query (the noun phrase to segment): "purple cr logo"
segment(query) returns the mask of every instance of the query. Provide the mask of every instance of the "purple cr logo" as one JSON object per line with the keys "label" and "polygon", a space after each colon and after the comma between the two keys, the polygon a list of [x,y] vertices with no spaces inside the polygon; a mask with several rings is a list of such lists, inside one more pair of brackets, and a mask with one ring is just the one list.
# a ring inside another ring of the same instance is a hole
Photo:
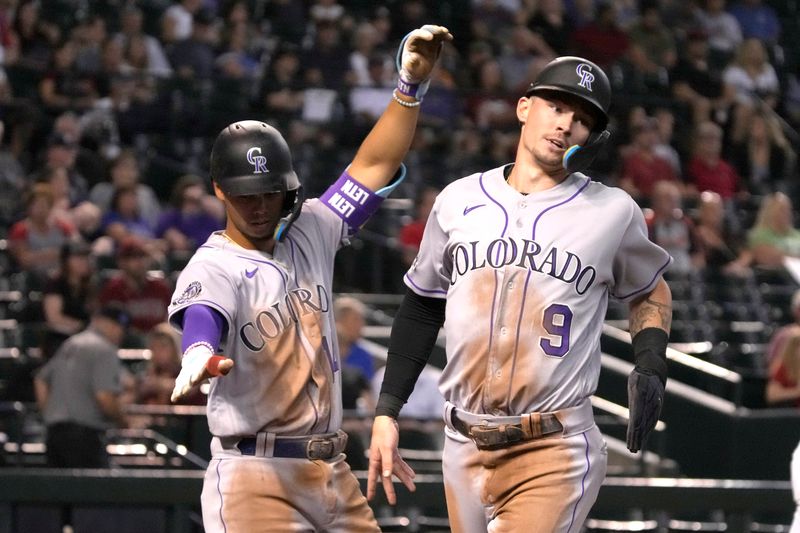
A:
{"label": "purple cr logo", "polygon": [[247,152],[247,160],[250,164],[254,166],[254,174],[267,173],[269,172],[266,165],[267,160],[265,156],[253,154],[261,154],[261,148],[257,147],[251,147]]}
{"label": "purple cr logo", "polygon": [[580,78],[578,85],[586,89],[591,92],[592,90],[592,83],[595,79],[595,76],[591,73],[592,67],[588,64],[584,63],[580,63],[576,68],[576,72]]}

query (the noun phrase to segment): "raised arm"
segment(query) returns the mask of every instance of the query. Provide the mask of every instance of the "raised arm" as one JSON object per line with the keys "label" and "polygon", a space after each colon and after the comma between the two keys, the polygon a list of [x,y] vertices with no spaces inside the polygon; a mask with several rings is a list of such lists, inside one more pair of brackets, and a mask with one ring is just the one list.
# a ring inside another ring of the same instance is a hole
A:
{"label": "raised arm", "polygon": [[372,191],[377,191],[386,186],[394,176],[411,145],[419,115],[420,103],[429,82],[429,78],[444,42],[452,40],[452,36],[444,26],[426,25],[411,32],[401,43],[397,61],[400,77],[392,98],[386,109],[361,145],[347,172]]}

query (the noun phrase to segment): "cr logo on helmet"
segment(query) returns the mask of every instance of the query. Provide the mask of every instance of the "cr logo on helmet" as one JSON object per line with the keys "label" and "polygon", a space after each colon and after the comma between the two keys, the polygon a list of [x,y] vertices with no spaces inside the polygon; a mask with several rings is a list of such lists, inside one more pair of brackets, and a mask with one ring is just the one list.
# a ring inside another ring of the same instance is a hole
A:
{"label": "cr logo on helmet", "polygon": [[248,162],[254,166],[254,174],[266,173],[270,172],[269,171],[266,166],[266,157],[261,155],[252,155],[255,154],[261,154],[261,148],[257,147],[251,147],[247,152],[246,156]]}
{"label": "cr logo on helmet", "polygon": [[580,63],[576,68],[576,72],[580,77],[579,86],[586,88],[588,91],[592,91],[592,83],[595,79],[594,75],[591,71],[592,67],[585,63]]}

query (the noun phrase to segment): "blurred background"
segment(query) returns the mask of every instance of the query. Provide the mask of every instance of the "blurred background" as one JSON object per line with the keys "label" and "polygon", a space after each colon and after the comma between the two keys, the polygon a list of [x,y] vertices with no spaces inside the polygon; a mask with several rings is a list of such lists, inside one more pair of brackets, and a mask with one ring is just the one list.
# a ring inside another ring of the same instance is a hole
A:
{"label": "blurred background", "polygon": [[[674,300],[669,382],[662,420],[643,454],[625,451],[626,379],[632,360],[625,305],[610,302],[603,338],[603,370],[594,403],[597,420],[609,443],[609,474],[585,531],[787,531],[794,508],[789,481],[789,460],[800,438],[800,237],[795,218],[799,192],[797,152],[800,141],[800,3],[796,0],[259,0],[0,0],[0,532],[202,532],[198,498],[210,444],[202,387],[182,405],[170,405],[168,396],[180,366],[179,340],[164,322],[175,278],[198,245],[224,224],[224,209],[211,193],[207,170],[211,142],[224,125],[240,119],[261,119],[279,128],[291,147],[295,168],[310,196],[319,195],[337,178],[389,100],[395,81],[394,54],[403,35],[427,22],[446,25],[454,35],[434,73],[412,148],[406,160],[408,178],[337,259],[335,276],[339,341],[343,356],[350,466],[364,470],[372,409],[381,380],[390,326],[404,290],[402,276],[415,254],[434,198],[451,180],[513,161],[518,133],[515,103],[542,67],[557,55],[578,54],[603,66],[613,83],[611,143],[588,172],[594,179],[627,190],[643,208],[651,237],[676,258],[668,277]],[[117,355],[121,366],[118,427],[106,431],[107,469],[49,468],[47,429],[34,397],[34,377],[65,341],[120,304],[128,310],[130,323]],[[441,479],[441,399],[435,387],[445,354],[440,342],[404,414],[401,447],[420,476],[416,495],[399,490],[400,503],[392,509],[379,499],[373,505],[385,531],[448,531]]]}

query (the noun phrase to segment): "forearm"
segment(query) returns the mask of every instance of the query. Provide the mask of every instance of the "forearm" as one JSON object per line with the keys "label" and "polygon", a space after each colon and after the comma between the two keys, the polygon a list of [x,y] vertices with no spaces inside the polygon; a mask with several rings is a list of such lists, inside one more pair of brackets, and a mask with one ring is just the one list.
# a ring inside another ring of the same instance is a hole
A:
{"label": "forearm", "polygon": [[394,321],[390,341],[386,368],[376,411],[377,415],[397,416],[401,407],[408,399],[421,372],[424,368],[444,320],[445,310],[445,300],[422,297],[408,290]]}
{"label": "forearm", "polygon": [[642,330],[651,327],[661,329],[668,333],[670,332],[672,317],[672,301],[670,289],[665,281],[661,279],[653,290],[648,295],[635,301],[630,304],[629,323],[629,329],[632,338]]}
{"label": "forearm", "polygon": [[[347,172],[372,191],[376,191],[387,185],[396,172],[409,149],[414,135],[419,113],[419,106],[410,108],[401,105],[392,99],[384,112],[361,145]],[[412,98],[397,94],[404,101],[414,102]]]}

